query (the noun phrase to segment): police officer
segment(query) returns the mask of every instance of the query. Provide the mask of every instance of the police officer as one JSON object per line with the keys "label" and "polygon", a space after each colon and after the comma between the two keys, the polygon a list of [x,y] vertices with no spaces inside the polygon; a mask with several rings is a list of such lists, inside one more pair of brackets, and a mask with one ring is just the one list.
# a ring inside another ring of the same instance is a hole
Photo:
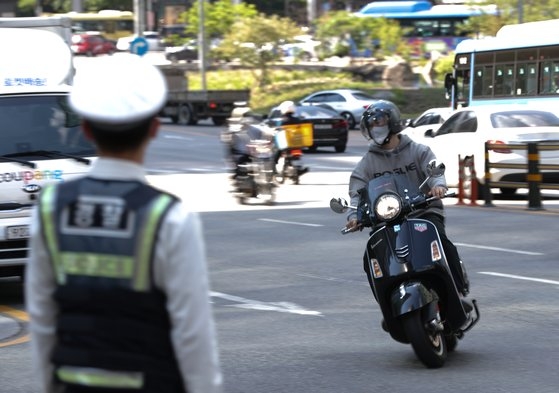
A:
{"label": "police officer", "polygon": [[159,124],[157,116],[167,97],[165,81],[159,70],[138,56],[124,55],[96,59],[96,66],[77,75],[69,100],[70,106],[83,118],[82,129],[86,137],[96,144],[99,157],[87,176],[45,188],[33,216],[29,260],[26,279],[26,300],[31,319],[30,327],[34,368],[43,392],[164,392],[213,393],[222,391],[214,322],[209,299],[209,285],[201,223],[197,214],[188,210],[176,197],[148,185],[142,165],[148,143],[156,136]]}

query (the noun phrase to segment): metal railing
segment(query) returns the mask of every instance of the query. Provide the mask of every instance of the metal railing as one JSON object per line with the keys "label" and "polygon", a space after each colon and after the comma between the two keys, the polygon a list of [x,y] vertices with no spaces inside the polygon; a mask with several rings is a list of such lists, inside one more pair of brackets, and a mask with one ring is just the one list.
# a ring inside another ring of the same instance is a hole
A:
{"label": "metal railing", "polygon": [[[540,164],[540,151],[548,151],[559,150],[559,142],[549,143],[545,143],[531,142],[523,144],[492,144],[486,141],[485,148],[484,198],[485,197],[485,206],[493,206],[491,188],[528,188],[528,209],[540,210],[543,209],[542,204],[541,189],[546,189],[559,190],[559,183],[555,183],[543,182],[543,171],[547,171],[552,170],[559,171],[559,165],[551,164]],[[505,150],[527,150],[527,162],[515,164],[511,163],[501,163],[489,162],[489,150]],[[518,169],[526,171],[525,181],[491,181],[490,168],[511,169]]]}

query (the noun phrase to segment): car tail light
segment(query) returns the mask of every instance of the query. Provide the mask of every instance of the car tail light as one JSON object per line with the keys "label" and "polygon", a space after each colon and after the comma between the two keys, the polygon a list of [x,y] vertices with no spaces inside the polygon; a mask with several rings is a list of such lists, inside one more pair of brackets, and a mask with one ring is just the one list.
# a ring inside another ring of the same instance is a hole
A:
{"label": "car tail light", "polygon": [[[500,148],[496,148],[492,149],[494,152],[504,154],[508,154],[512,153],[512,150],[507,148],[499,149]],[[506,143],[502,141],[498,140],[488,140],[487,142],[490,144],[497,145],[502,144],[500,145],[505,145]]]}
{"label": "car tail light", "polygon": [[341,120],[335,123],[334,122],[334,127],[337,128],[347,128],[348,126],[348,122],[345,120]]}

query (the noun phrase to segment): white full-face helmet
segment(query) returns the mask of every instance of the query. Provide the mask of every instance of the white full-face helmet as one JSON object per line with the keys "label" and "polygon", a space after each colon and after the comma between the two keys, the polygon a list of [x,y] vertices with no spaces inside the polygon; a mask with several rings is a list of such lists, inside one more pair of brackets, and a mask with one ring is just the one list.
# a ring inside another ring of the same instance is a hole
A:
{"label": "white full-face helmet", "polygon": [[291,114],[295,114],[296,110],[296,109],[295,105],[293,101],[285,101],[281,103],[278,108],[279,109],[281,114],[284,115],[291,113]]}

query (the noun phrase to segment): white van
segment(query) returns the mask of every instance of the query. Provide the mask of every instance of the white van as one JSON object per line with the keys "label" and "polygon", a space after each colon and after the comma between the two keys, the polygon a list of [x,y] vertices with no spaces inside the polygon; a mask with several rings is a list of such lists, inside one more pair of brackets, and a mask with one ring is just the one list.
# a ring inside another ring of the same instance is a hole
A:
{"label": "white van", "polygon": [[[40,28],[14,27],[4,27],[0,18],[0,103],[0,276],[22,276],[27,256],[31,209],[45,185],[52,182],[61,182],[84,174],[88,171],[95,153],[94,146],[84,138],[80,130],[80,118],[70,110],[67,100],[74,71],[71,51],[67,41],[55,32]],[[22,22],[33,25],[33,18],[21,18]]]}

